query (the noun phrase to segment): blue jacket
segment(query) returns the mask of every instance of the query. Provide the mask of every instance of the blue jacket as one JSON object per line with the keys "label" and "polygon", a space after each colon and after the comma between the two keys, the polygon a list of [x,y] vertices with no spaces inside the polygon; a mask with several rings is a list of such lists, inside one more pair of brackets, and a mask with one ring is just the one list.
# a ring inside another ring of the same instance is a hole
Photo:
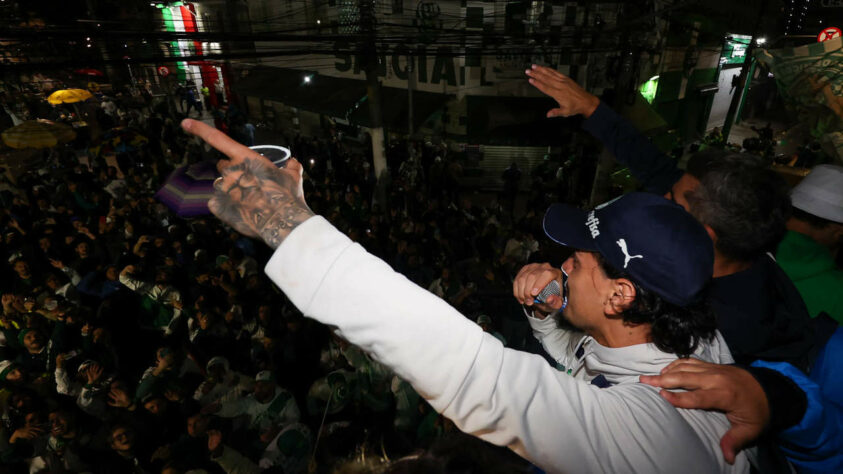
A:
{"label": "blue jacket", "polygon": [[782,374],[798,385],[804,392],[808,400],[806,412],[799,423],[783,430],[778,433],[779,446],[789,461],[802,473],[843,473],[843,407],[824,398],[818,385],[802,372],[788,363],[756,361],[751,366],[772,369]]}
{"label": "blue jacket", "polygon": [[102,300],[106,299],[121,290],[124,286],[118,281],[112,281],[102,278],[99,272],[94,271],[87,274],[82,278],[76,286],[77,290],[82,293],[87,295],[94,296]]}

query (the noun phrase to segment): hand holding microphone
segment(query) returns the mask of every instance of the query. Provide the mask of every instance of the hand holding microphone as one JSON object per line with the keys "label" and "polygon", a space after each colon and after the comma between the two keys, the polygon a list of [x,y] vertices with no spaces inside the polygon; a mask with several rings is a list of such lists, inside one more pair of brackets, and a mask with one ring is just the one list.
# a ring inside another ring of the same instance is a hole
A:
{"label": "hand holding microphone", "polygon": [[[545,286],[542,290],[534,299],[534,304],[542,304],[546,303],[551,296],[555,296],[562,297],[562,289],[560,285],[557,280],[553,280]],[[564,272],[563,277],[564,279]]]}
{"label": "hand holding microphone", "polygon": [[541,313],[548,314],[554,313],[564,308],[567,303],[567,277],[561,269],[554,267],[547,263],[540,264],[528,264],[521,269],[513,282],[513,294],[518,302]]}

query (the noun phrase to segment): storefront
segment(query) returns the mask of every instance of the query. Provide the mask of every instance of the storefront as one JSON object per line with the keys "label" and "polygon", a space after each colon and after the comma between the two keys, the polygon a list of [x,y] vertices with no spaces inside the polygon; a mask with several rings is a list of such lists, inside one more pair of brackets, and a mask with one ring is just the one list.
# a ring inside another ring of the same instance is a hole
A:
{"label": "storefront", "polygon": [[[174,75],[174,79],[179,83],[192,83],[198,88],[206,87],[210,90],[209,102],[212,107],[217,107],[231,99],[230,76],[227,64],[217,61],[177,61],[172,64],[168,64],[168,72]],[[207,31],[204,25],[203,15],[199,4],[190,2],[172,2],[167,4],[159,3],[155,6],[160,10],[166,31],[184,33]],[[169,42],[166,46],[170,57],[202,56],[204,54],[218,54],[222,52],[219,43],[182,40]],[[160,66],[156,66],[156,71]]]}

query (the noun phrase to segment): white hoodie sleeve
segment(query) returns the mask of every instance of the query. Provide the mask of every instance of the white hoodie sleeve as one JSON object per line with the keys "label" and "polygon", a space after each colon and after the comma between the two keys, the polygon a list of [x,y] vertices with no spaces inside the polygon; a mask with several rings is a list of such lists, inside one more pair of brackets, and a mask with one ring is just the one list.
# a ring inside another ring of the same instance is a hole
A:
{"label": "white hoodie sleeve", "polygon": [[264,270],[304,314],[326,324],[337,326],[342,336],[394,370],[397,375],[406,380],[438,411],[454,421],[460,429],[493,443],[509,447],[548,472],[729,472],[719,464],[709,443],[704,443],[673,406],[659,397],[655,389],[637,383],[602,389],[556,371],[542,357],[509,349],[446,303],[406,279],[317,216],[298,226],[278,248]]}
{"label": "white hoodie sleeve", "polygon": [[574,356],[574,352],[578,344],[585,336],[582,332],[562,329],[558,327],[555,318],[551,316],[541,319],[534,317],[525,310],[525,314],[533,332],[534,337],[539,341],[547,353],[559,364],[566,369],[572,368],[576,362]]}

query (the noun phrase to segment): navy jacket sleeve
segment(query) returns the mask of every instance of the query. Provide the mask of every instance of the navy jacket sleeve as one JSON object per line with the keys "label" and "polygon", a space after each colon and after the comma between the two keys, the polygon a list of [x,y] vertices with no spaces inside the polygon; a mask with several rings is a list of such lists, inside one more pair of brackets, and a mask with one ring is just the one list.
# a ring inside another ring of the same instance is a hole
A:
{"label": "navy jacket sleeve", "polygon": [[96,296],[97,294],[96,290],[94,289],[94,285],[98,275],[97,271],[92,271],[87,274],[77,283],[76,288],[81,293],[88,295],[92,295]]}
{"label": "navy jacket sleeve", "polygon": [[806,412],[808,400],[806,394],[798,384],[783,374],[770,368],[758,366],[740,366],[749,372],[761,386],[768,400],[770,412],[770,420],[769,429],[774,432],[779,432],[798,424],[803,418]]}
{"label": "navy jacket sleeve", "polygon": [[644,187],[645,191],[659,194],[666,194],[683,173],[677,166],[674,160],[664,154],[630,123],[605,104],[601,102],[595,111],[583,124],[583,129],[599,140],[616,158],[619,162],[629,167],[632,174]]}

